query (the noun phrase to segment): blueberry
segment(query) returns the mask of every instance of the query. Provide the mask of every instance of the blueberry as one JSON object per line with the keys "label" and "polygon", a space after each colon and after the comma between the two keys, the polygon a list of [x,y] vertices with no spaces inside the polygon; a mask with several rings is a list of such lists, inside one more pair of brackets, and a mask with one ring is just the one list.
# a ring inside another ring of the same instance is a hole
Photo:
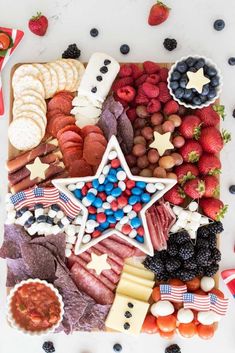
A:
{"label": "blueberry", "polygon": [[199,59],[195,64],[194,67],[198,70],[203,67],[204,67],[205,63],[205,60],[203,58]]}
{"label": "blueberry", "polygon": [[194,65],[196,61],[196,59],[192,57],[190,57],[185,61],[188,67],[190,67],[194,66]]}
{"label": "blueberry", "polygon": [[93,87],[91,90],[92,93],[96,93],[97,91],[97,87]]}
{"label": "blueberry", "polygon": [[178,88],[174,93],[176,98],[179,99],[181,99],[183,97],[184,93],[184,89],[182,88]]}
{"label": "blueberry", "polygon": [[201,105],[201,101],[200,97],[196,96],[192,99],[193,104],[199,106]]}
{"label": "blueberry", "polygon": [[207,102],[207,96],[204,96],[200,95],[201,102],[203,103]]}
{"label": "blueberry", "polygon": [[212,87],[216,87],[219,86],[220,81],[218,76],[214,76],[214,78],[213,76],[210,83]]}
{"label": "blueberry", "polygon": [[[217,71],[214,67],[210,66],[206,71],[206,72],[209,76],[210,77],[215,77],[213,76],[217,75]],[[204,69],[205,71],[205,66]]]}
{"label": "blueberry", "polygon": [[179,86],[179,83],[176,81],[171,81],[170,84],[170,86],[172,90],[176,90]]}
{"label": "blueberry", "polygon": [[98,75],[96,78],[98,82],[99,80],[99,82],[102,81],[103,77],[102,79],[102,76]]}
{"label": "blueberry", "polygon": [[196,73],[194,72],[197,72],[197,69],[194,67],[190,67],[188,70],[188,71]]}
{"label": "blueberry", "polygon": [[192,99],[193,96],[192,91],[191,89],[185,89],[184,93],[183,98],[184,99],[188,101]]}
{"label": "blueberry", "polygon": [[128,330],[130,327],[130,325],[127,321],[125,324],[124,322],[124,326],[123,324],[125,330]]}
{"label": "blueberry", "polygon": [[113,348],[114,352],[121,352],[122,350],[122,345],[118,343],[114,344]]}
{"label": "blueberry", "polygon": [[218,31],[220,31],[224,29],[225,25],[225,24],[224,20],[220,19],[219,19],[215,21],[214,24],[214,29]]}
{"label": "blueberry", "polygon": [[108,72],[108,67],[107,66],[103,66],[100,68],[100,72],[104,74]]}
{"label": "blueberry", "polygon": [[213,99],[216,95],[216,90],[214,88],[210,88],[208,95],[207,94],[208,99]]}
{"label": "blueberry", "polygon": [[210,90],[209,85],[210,84],[207,84],[203,86],[203,89],[201,95],[203,96],[207,96],[209,92],[209,88]]}
{"label": "blueberry", "polygon": [[180,87],[182,88],[186,88],[188,81],[188,79],[186,78],[182,78],[180,81]]}
{"label": "blueberry", "polygon": [[188,69],[187,64],[183,61],[182,61],[178,63],[176,69],[181,73],[185,73]]}
{"label": "blueberry", "polygon": [[104,65],[106,66],[110,64],[111,62],[111,60],[107,59],[104,60]]}
{"label": "blueberry", "polygon": [[123,44],[122,46],[121,44],[120,51],[123,55],[124,55],[128,54],[130,50],[130,48],[127,44]]}
{"label": "blueberry", "polygon": [[181,74],[176,70],[174,70],[171,76],[171,80],[175,81],[173,80],[179,80],[181,76]]}
{"label": "blueberry", "polygon": [[232,113],[232,115],[235,119],[235,108]]}
{"label": "blueberry", "polygon": [[230,57],[228,60],[228,64],[232,66],[234,66],[235,64],[235,57]]}
{"label": "blueberry", "polygon": [[229,188],[229,192],[232,194],[235,194],[235,185],[231,185]]}
{"label": "blueberry", "polygon": [[93,37],[97,37],[99,33],[98,29],[94,28],[93,27],[90,31],[90,35]]}

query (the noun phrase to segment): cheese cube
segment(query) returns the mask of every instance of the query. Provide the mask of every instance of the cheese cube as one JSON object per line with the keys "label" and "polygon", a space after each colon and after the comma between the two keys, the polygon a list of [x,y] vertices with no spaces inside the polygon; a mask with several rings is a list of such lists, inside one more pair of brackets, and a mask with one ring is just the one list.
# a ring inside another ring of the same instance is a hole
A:
{"label": "cheese cube", "polygon": [[142,269],[146,271],[147,271],[147,270],[142,263],[138,260],[139,258],[136,259],[132,257],[133,258],[128,258],[125,260],[125,264],[135,267]]}
{"label": "cheese cube", "polygon": [[141,330],[143,323],[149,307],[149,304],[120,294],[116,294],[113,304],[109,312],[108,316],[106,320],[106,325],[107,327],[116,331],[132,334],[139,334]]}
{"label": "cheese cube", "polygon": [[131,274],[135,276],[151,280],[155,279],[154,278],[154,274],[150,271],[146,269],[143,269],[135,267],[131,265],[124,264],[123,271],[124,272]]}
{"label": "cheese cube", "polygon": [[152,292],[152,288],[146,287],[142,285],[135,282],[133,282],[124,278],[122,278],[119,282],[119,283],[116,290],[117,293],[125,295],[135,299],[141,300],[147,302],[148,302]]}
{"label": "cheese cube", "polygon": [[151,288],[153,288],[153,287],[155,283],[155,281],[153,281],[146,279],[135,276],[134,275],[123,272],[121,276],[121,280],[122,278],[127,280],[130,281],[140,284],[143,286]]}

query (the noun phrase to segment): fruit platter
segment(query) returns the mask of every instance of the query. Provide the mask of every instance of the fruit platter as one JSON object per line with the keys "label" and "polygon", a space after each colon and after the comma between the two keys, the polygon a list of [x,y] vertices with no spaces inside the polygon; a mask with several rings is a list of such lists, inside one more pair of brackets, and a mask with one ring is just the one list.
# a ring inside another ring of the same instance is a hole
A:
{"label": "fruit platter", "polygon": [[6,197],[6,217],[3,242],[0,254],[7,261],[8,320],[11,327],[26,334],[38,335],[50,332],[111,331],[137,335],[142,333],[157,334],[166,339],[179,335],[186,338],[197,336],[203,339],[211,339],[227,310],[228,300],[219,289],[217,277],[221,255],[218,245],[218,238],[223,229],[222,219],[227,207],[219,198],[219,175],[221,168],[219,153],[231,136],[225,131],[220,132],[220,121],[223,116],[223,107],[218,103],[222,85],[222,77],[216,65],[207,58],[191,56],[180,59],[175,63],[161,64],[147,60],[142,63],[120,64],[107,53],[94,52],[86,65],[75,58],[76,47],[70,48],[60,59],[45,63],[18,64],[13,68],[11,78],[11,107],[8,132],[9,142],[9,154],[6,166],[8,173],[9,191]]}

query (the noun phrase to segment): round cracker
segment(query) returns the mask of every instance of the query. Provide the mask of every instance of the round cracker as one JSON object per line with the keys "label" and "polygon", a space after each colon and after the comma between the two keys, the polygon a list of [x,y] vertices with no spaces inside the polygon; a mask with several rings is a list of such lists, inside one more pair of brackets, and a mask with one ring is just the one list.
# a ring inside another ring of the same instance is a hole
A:
{"label": "round cracker", "polygon": [[72,92],[75,92],[77,87],[78,77],[79,79],[78,71],[76,67],[70,60],[71,59],[60,59],[66,61],[66,63],[68,63],[73,71],[74,80],[73,85],[71,89]]}
{"label": "round cracker", "polygon": [[12,78],[12,83],[13,89],[17,83],[22,77],[30,75],[42,81],[42,77],[41,73],[38,68],[31,64],[24,64],[20,66],[15,70],[15,71]]}
{"label": "round cracker", "polygon": [[20,98],[22,99],[23,96],[32,96],[32,101],[34,98],[34,97],[40,100],[41,104],[43,105],[45,110],[47,110],[47,107],[46,102],[42,95],[38,92],[33,90],[27,89],[23,91],[22,92]]}
{"label": "round cracker", "polygon": [[17,97],[21,95],[22,91],[26,90],[27,89],[31,89],[36,91],[41,94],[41,96],[45,97],[45,92],[44,87],[41,81],[33,76],[31,75],[26,75],[22,77],[16,82],[16,83],[14,87],[14,97]]}
{"label": "round cracker", "polygon": [[14,117],[14,120],[16,120],[22,117],[26,117],[31,119],[35,121],[40,128],[41,130],[41,137],[42,139],[45,133],[46,126],[44,121],[42,117],[37,113],[33,111],[25,111],[18,114]]}
{"label": "round cracker", "polygon": [[75,59],[66,59],[71,63],[72,63],[73,67],[74,65],[78,73],[78,78],[75,86],[75,90],[76,92],[80,84],[80,82],[85,71],[85,68],[83,64],[79,61]]}
{"label": "round cracker", "polygon": [[33,64],[40,72],[42,77],[42,81],[44,86],[45,92],[45,99],[47,99],[53,96],[54,92],[52,85],[52,80],[50,71],[46,65],[42,64]]}
{"label": "round cracker", "polygon": [[50,71],[51,77],[51,96],[52,98],[57,91],[58,91],[58,87],[59,83],[58,76],[56,72],[52,66],[51,66],[49,62],[48,64],[44,64],[45,67]]}
{"label": "round cracker", "polygon": [[21,107],[26,104],[34,104],[38,106],[40,108],[44,115],[45,115],[47,110],[46,107],[39,98],[36,97],[31,95],[24,95],[15,99],[13,103],[13,116],[17,115],[17,111],[18,112],[22,110]]}
{"label": "round cracker", "polygon": [[64,60],[57,60],[56,63],[58,63],[63,69],[65,73],[66,79],[65,91],[66,90],[72,92],[72,90],[75,84],[74,81],[74,75],[72,67],[72,63],[71,65],[68,61],[67,63],[65,58]]}
{"label": "round cracker", "polygon": [[42,138],[40,126],[36,123],[36,121],[30,118],[24,117],[20,117],[19,119],[13,120],[9,127],[8,131],[8,135],[10,142],[13,146],[19,150],[29,150],[35,147],[40,143]]}
{"label": "round cracker", "polygon": [[16,109],[17,113],[13,115],[14,120],[19,114],[29,111],[37,113],[43,120],[45,127],[47,123],[47,119],[44,111],[38,105],[31,103],[27,103],[20,106]]}
{"label": "round cracker", "polygon": [[60,91],[65,90],[66,82],[66,75],[64,69],[59,64],[55,62],[52,62],[47,64],[54,69],[57,75],[58,80],[58,84],[57,91]]}

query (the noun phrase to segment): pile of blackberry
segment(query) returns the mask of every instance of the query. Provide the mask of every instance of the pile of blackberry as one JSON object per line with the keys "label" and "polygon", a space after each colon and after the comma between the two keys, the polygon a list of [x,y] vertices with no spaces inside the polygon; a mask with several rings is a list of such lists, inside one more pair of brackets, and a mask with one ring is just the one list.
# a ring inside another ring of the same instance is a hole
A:
{"label": "pile of blackberry", "polygon": [[196,244],[193,243],[187,231],[183,230],[173,234],[171,234],[167,243],[167,250],[156,252],[153,257],[147,256],[144,262],[144,266],[155,274],[158,281],[166,281],[172,278],[177,278],[183,281],[188,281],[197,276],[201,277],[203,276],[207,276],[211,277],[215,275],[219,268],[218,264],[221,260],[221,254],[217,247],[217,235],[223,231],[223,226],[221,222],[214,222],[199,228],[197,232],[197,237]]}
{"label": "pile of blackberry", "polygon": [[63,52],[62,57],[62,58],[67,59],[69,58],[73,59],[77,59],[79,58],[81,53],[80,48],[79,50],[77,46],[74,42],[74,44],[70,44],[67,49]]}

